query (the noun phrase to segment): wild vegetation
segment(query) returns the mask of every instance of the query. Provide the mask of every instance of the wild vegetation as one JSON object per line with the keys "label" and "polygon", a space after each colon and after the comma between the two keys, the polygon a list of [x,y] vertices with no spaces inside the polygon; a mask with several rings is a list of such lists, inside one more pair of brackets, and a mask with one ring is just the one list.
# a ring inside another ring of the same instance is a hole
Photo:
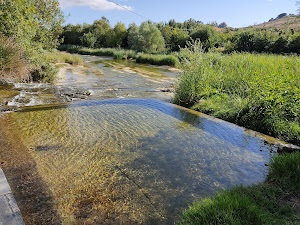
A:
{"label": "wild vegetation", "polygon": [[279,138],[286,141],[296,144],[300,144],[300,125],[299,121],[300,109],[300,79],[299,74],[300,62],[298,56],[291,56],[260,54],[240,53],[224,54],[212,52],[205,53],[199,42],[196,42],[188,48],[182,49],[180,54],[183,72],[179,80],[178,86],[176,90],[174,102],[180,105],[190,107],[194,109],[241,125]]}
{"label": "wild vegetation", "polygon": [[[189,41],[200,40],[204,49],[208,52],[208,49],[217,49],[229,53],[235,51],[242,52],[281,53],[300,53],[300,34],[297,25],[300,19],[293,15],[289,15],[282,13],[275,19],[270,20],[270,22],[260,26],[251,27],[240,29],[229,28],[225,22],[218,24],[214,22],[205,25],[200,21],[190,19],[182,23],[171,20],[166,23],[153,23],[149,21],[144,22],[139,26],[133,23],[126,29],[124,24],[119,22],[112,29],[108,20],[104,17],[100,20],[96,20],[93,24],[75,25],[69,24],[63,28],[63,32],[61,36],[64,40],[64,44],[83,46],[91,48],[120,48],[131,49],[140,52],[150,53],[178,51],[186,46]],[[271,29],[267,24],[275,22],[281,25]],[[286,22],[286,20],[291,21],[293,22]]]}
{"label": "wild vegetation", "polygon": [[217,196],[205,198],[200,201],[197,201],[184,212],[179,224],[250,224],[298,224],[300,221],[300,212],[295,206],[300,196],[300,175],[300,152],[286,155],[280,155],[273,158],[270,164],[269,173],[265,182],[247,187],[241,186],[215,194]]}
{"label": "wild vegetation", "polygon": [[11,81],[39,81],[50,82],[54,80],[57,70],[53,64],[54,63],[63,61],[68,62],[79,62],[78,57],[70,56],[57,52],[54,54],[53,49],[59,45],[59,36],[62,31],[63,16],[57,0],[42,0],[38,1],[30,0],[7,0],[5,1],[0,1],[0,60],[0,80]]}

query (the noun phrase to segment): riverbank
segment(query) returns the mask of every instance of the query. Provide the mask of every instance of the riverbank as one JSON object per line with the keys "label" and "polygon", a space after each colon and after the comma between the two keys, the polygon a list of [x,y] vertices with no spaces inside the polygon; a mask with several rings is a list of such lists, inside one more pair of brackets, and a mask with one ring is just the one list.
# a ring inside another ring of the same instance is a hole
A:
{"label": "riverbank", "polygon": [[45,82],[50,83],[54,81],[57,73],[58,73],[58,67],[54,64],[61,63],[65,63],[73,65],[83,65],[83,61],[81,57],[77,55],[72,55],[68,53],[64,52],[57,51],[56,49],[45,50],[41,48],[25,49],[21,44],[17,43],[14,39],[6,37],[7,36],[0,35],[0,84],[18,82]]}
{"label": "riverbank", "polygon": [[300,224],[300,152],[291,154],[275,156],[271,161],[269,167],[269,172],[265,182],[246,187],[240,186],[218,193],[213,197],[209,197],[195,202],[188,209],[184,211],[180,224],[256,224]]}
{"label": "riverbank", "polygon": [[179,63],[178,59],[176,55],[168,54],[145,54],[140,52],[140,53],[133,50],[122,49],[112,48],[97,48],[93,49],[80,46],[72,45],[62,45],[58,47],[59,50],[64,51],[71,53],[75,53],[84,55],[107,56],[111,56],[115,58],[116,59],[135,59],[137,63],[149,64],[154,65],[163,65],[174,66],[178,64]]}
{"label": "riverbank", "polygon": [[[208,114],[275,137],[299,145],[300,141],[299,111],[300,83],[298,70],[300,66],[298,56],[290,56],[243,53],[236,53],[225,55],[218,53],[204,53],[199,43],[196,43],[189,48],[184,49],[180,52],[182,61],[181,67],[183,71],[176,89],[174,103]],[[300,212],[299,207],[300,191],[300,152],[290,154],[274,155],[269,164],[269,172],[265,182],[259,184],[246,187],[241,186],[219,193],[214,197],[207,198],[197,201],[184,212],[180,224],[294,224],[300,222]],[[299,151],[298,147],[289,149],[290,152]]]}
{"label": "riverbank", "polygon": [[299,57],[294,55],[289,56],[261,54],[239,53],[228,54],[226,55],[218,53],[204,53],[199,43],[195,43],[190,49],[186,48],[181,51],[182,64],[181,65],[183,72],[179,80],[175,95],[174,103],[190,108],[239,125],[244,127],[258,131],[296,145],[300,145],[300,81],[299,72],[300,64]]}

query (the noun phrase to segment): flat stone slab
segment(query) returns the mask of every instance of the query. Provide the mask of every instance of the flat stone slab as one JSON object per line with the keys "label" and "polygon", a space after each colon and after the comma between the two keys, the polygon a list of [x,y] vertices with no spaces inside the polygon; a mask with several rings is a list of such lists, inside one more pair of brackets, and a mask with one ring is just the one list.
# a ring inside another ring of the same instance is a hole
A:
{"label": "flat stone slab", "polygon": [[5,176],[1,168],[0,169],[0,225],[25,225],[25,224],[22,218],[21,213],[14,198],[9,185]]}
{"label": "flat stone slab", "polygon": [[6,178],[2,169],[0,167],[0,196],[5,195],[3,194],[11,193],[11,190]]}

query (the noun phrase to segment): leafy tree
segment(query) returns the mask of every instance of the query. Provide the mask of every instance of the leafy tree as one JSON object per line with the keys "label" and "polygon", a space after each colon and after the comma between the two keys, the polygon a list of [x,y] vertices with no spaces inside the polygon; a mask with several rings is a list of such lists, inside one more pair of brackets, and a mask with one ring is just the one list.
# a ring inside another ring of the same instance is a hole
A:
{"label": "leafy tree", "polygon": [[93,48],[95,43],[97,39],[96,39],[95,35],[90,32],[85,34],[84,34],[81,39],[81,41],[82,45],[86,47]]}
{"label": "leafy tree", "polygon": [[184,20],[183,27],[184,29],[191,30],[197,28],[199,25],[204,24],[200,21],[197,21],[194,19],[191,18],[189,19],[185,21]]}
{"label": "leafy tree", "polygon": [[88,33],[90,32],[86,29],[85,28],[84,30],[82,26],[78,24],[79,25],[74,25],[68,24],[63,28],[63,32],[61,36],[62,36],[64,40],[64,44],[68,44],[79,45],[81,44],[81,39],[84,33]]}
{"label": "leafy tree", "polygon": [[96,44],[95,42],[96,47],[106,47],[110,44],[107,41],[111,33],[111,28],[109,24],[109,20],[108,20],[104,17],[102,17],[101,20],[95,20],[91,27],[91,31],[95,36],[97,39]]}
{"label": "leafy tree", "polygon": [[172,32],[170,40],[170,49],[173,51],[178,51],[181,49],[179,48],[183,48],[187,45],[186,44],[190,37],[187,32],[184,31],[179,29],[174,29]]}
{"label": "leafy tree", "polygon": [[276,19],[280,19],[288,15],[286,14],[288,13],[282,13],[278,15]]}
{"label": "leafy tree", "polygon": [[132,49],[139,49],[139,39],[141,38],[139,33],[139,29],[137,25],[134,23],[132,24],[130,24],[128,30],[128,47]]}
{"label": "leafy tree", "polygon": [[128,39],[129,47],[133,49],[138,51],[155,52],[163,50],[165,47],[165,42],[163,37],[161,33],[157,27],[153,24],[151,22],[147,21],[142,23],[138,29],[136,25],[132,25],[128,35]]}
{"label": "leafy tree", "polygon": [[213,47],[217,44],[218,36],[218,34],[214,27],[213,27],[209,25],[201,25],[190,34],[191,38],[194,40],[200,40],[201,43],[206,50]]}
{"label": "leafy tree", "polygon": [[45,48],[55,47],[58,43],[58,38],[62,30],[61,24],[63,21],[63,15],[60,9],[59,4],[57,0],[41,0],[37,1],[33,0],[0,0],[0,32],[9,37],[13,37],[22,45],[27,48],[32,47],[32,44],[39,45]]}
{"label": "leafy tree", "polygon": [[227,28],[227,26],[226,22],[223,22],[219,24],[218,27],[221,28]]}
{"label": "leafy tree", "polygon": [[127,32],[124,24],[120,22],[118,22],[112,30],[111,33],[109,40],[108,40],[110,44],[109,43],[110,47],[124,47],[124,39],[126,38],[127,34]]}

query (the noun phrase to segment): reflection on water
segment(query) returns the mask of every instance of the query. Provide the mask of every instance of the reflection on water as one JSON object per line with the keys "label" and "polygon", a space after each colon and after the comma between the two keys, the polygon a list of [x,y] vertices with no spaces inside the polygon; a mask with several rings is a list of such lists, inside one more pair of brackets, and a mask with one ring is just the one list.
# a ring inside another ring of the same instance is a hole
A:
{"label": "reflection on water", "polygon": [[202,117],[195,113],[158,100],[142,99],[116,99],[118,100],[90,101],[72,104],[67,107],[57,107],[31,108],[12,114],[13,122],[18,128],[21,139],[35,161],[38,172],[51,191],[58,211],[64,224],[73,224],[173,224],[181,210],[198,198],[212,194],[217,190],[228,188],[241,183],[247,185],[263,181],[266,171],[265,163],[269,158],[273,145],[247,133],[244,129],[231,124]]}

